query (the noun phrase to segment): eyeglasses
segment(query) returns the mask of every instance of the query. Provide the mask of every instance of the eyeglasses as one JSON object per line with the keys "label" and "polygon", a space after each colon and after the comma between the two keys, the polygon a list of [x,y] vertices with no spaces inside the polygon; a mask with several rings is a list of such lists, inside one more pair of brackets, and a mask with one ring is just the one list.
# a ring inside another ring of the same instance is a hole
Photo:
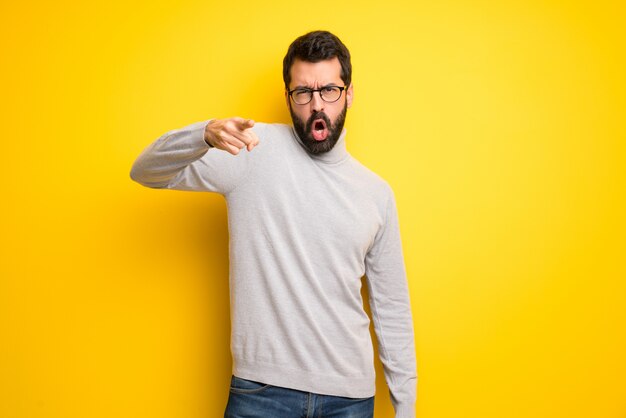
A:
{"label": "eyeglasses", "polygon": [[341,98],[343,91],[347,89],[347,87],[334,86],[330,85],[331,86],[326,86],[319,89],[297,88],[287,92],[295,104],[302,105],[308,104],[312,100],[314,92],[319,92],[321,99],[329,104],[337,101]]}

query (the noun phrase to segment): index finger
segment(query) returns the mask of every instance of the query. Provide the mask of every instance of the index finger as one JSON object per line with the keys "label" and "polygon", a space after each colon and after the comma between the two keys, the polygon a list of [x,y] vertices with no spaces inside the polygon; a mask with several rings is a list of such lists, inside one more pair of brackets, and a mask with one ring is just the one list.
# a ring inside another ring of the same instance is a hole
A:
{"label": "index finger", "polygon": [[250,144],[251,144],[255,146],[260,142],[260,140],[256,133],[253,131],[251,130],[247,132],[248,135],[251,139]]}
{"label": "index finger", "polygon": [[242,142],[247,146],[251,144],[255,145],[259,143],[259,139],[255,132],[251,129],[241,131],[235,130],[230,132],[231,135],[236,138]]}
{"label": "index finger", "polygon": [[259,138],[254,131],[251,130],[247,132],[249,137],[251,138],[251,141],[250,142],[246,144],[248,151],[250,151],[259,144],[260,141]]}

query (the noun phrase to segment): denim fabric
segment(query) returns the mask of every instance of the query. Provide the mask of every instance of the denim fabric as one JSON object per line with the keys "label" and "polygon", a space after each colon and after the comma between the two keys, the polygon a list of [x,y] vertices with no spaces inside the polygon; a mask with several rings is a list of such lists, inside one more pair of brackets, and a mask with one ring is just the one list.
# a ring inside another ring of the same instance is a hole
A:
{"label": "denim fabric", "polygon": [[271,385],[240,378],[232,375],[229,396],[224,416],[226,418],[373,418],[374,408],[374,396],[367,398],[352,398],[319,394]]}

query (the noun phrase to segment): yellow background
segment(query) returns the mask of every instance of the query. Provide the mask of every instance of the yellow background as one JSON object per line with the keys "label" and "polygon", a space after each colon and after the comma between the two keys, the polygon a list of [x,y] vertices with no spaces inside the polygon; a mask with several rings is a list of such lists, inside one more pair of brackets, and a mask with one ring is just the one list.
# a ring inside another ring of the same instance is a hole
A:
{"label": "yellow background", "polygon": [[[243,116],[266,122],[291,122],[283,100],[282,59],[291,40],[307,31],[320,28],[334,31],[353,53],[355,100],[347,119],[347,146],[352,155],[387,180],[396,193],[414,316],[418,366],[418,418],[626,417],[626,157],[625,8],[623,2],[467,1],[320,2],[115,1],[111,2],[3,2],[0,8],[2,99],[0,289],[0,417],[5,418],[174,418],[219,417],[224,412],[230,379],[227,212],[221,195],[147,189],[129,180],[130,166],[141,150],[164,132],[213,117]],[[394,417],[379,360],[375,417]]]}

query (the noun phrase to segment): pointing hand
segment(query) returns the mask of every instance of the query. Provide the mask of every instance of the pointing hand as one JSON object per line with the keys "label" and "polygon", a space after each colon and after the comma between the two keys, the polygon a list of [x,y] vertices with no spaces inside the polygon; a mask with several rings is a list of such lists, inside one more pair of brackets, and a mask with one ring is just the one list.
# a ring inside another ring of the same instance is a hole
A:
{"label": "pointing hand", "polygon": [[205,141],[210,145],[218,149],[224,150],[236,156],[245,146],[249,152],[259,143],[259,138],[251,129],[254,125],[254,121],[250,119],[246,119],[239,117],[233,117],[225,119],[214,119],[209,122],[205,128],[204,137]]}

